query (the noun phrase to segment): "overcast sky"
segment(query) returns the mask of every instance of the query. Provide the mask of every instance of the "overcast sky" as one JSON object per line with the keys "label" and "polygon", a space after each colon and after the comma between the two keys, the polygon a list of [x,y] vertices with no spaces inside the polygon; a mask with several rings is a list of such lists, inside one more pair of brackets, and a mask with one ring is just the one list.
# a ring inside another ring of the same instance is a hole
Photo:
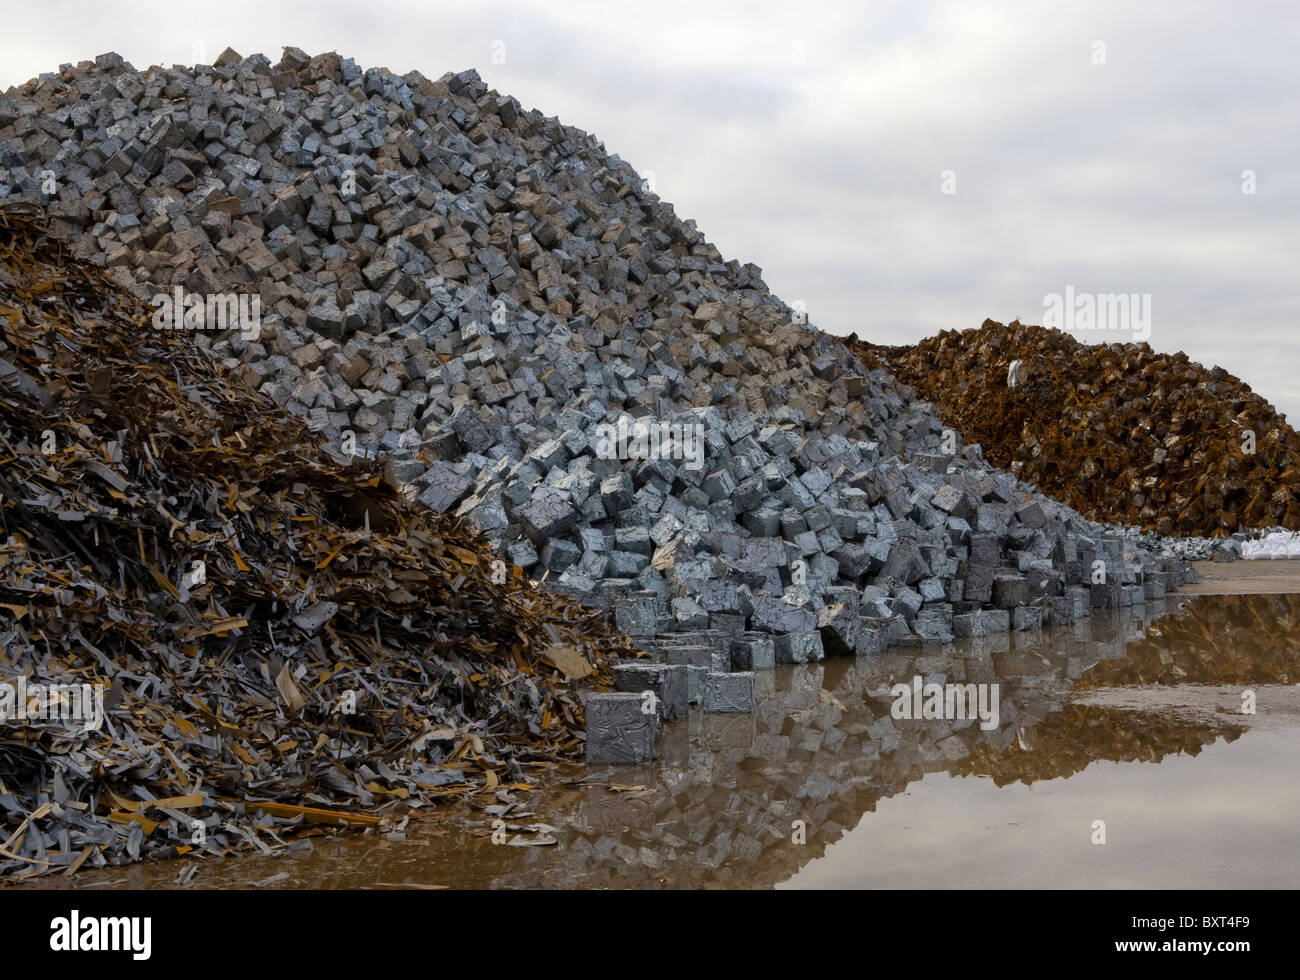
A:
{"label": "overcast sky", "polygon": [[975,328],[986,318],[1042,323],[1045,295],[1064,292],[1149,294],[1152,346],[1228,368],[1296,420],[1300,412],[1300,5],[1290,2],[1041,2],[765,3],[666,2],[620,3],[366,2],[54,3],[7,5],[0,48],[0,88],[112,49],[136,65],[211,62],[225,46],[278,59],[283,44],[433,77],[474,66],[490,86],[594,135],[644,174],[653,171],[655,190],[732,258],[759,264],[770,287],[787,302],[803,301],[817,327],[885,343],[910,343],[943,329]]}

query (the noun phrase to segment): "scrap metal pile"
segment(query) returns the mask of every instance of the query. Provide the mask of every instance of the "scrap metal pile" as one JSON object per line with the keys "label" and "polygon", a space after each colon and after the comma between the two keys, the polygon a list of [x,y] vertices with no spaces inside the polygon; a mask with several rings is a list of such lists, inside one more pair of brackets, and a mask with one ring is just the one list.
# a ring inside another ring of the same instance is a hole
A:
{"label": "scrap metal pile", "polygon": [[[1007,326],[987,319],[979,330],[945,331],[914,346],[889,348],[850,341],[849,346],[867,362],[885,367],[935,405],[943,421],[983,448],[985,458],[1095,520],[1135,525],[1165,535],[1224,535],[1241,528],[1300,528],[1300,436],[1268,402],[1221,367],[1205,368],[1182,353],[1162,354],[1143,344],[1084,345],[1064,332],[1014,323]],[[1014,361],[1020,361],[1018,384],[1008,385],[1008,370]]]}
{"label": "scrap metal pile", "polygon": [[[536,764],[581,754],[583,711],[576,683],[607,682],[609,658],[634,652],[591,612],[504,569],[460,521],[410,504],[375,465],[336,461],[301,422],[251,390],[178,333],[154,330],[147,309],[95,267],[75,260],[27,208],[0,209],[0,688],[8,720],[0,723],[0,877],[194,850],[218,854],[244,843],[273,848],[305,820],[331,820],[317,809],[349,808],[339,822],[368,823],[407,804],[525,779]],[[104,715],[75,717],[35,694],[55,684],[90,685],[103,699]],[[12,691],[25,691],[33,702],[15,707]]]}
{"label": "scrap metal pile", "polygon": [[[41,203],[77,250],[141,296],[246,296],[265,312],[252,331],[187,330],[199,345],[339,447],[347,437],[380,455],[431,511],[462,516],[525,573],[610,609],[620,630],[691,668],[690,699],[730,707],[752,705],[745,679],[704,677],[766,663],[770,639],[777,663],[821,659],[826,651],[867,653],[902,643],[942,643],[960,634],[1070,622],[1098,606],[1130,604],[1182,584],[1185,570],[1046,498],[959,444],[946,445],[938,417],[884,371],[864,372],[858,359],[771,293],[756,266],[728,259],[598,139],[492,90],[472,69],[432,80],[286,47],[279,62],[227,50],[210,66],[136,69],[113,53],[35,79],[0,96],[0,192]],[[1107,583],[1093,583],[1092,562],[1106,564]]]}
{"label": "scrap metal pile", "polygon": [[[35,79],[0,95],[0,196],[39,204],[75,254],[105,272],[31,273],[18,261],[3,391],[16,407],[5,515],[20,554],[10,564],[15,647],[32,673],[76,655],[84,669],[123,672],[114,723],[109,769],[121,788],[175,796],[199,783],[235,798],[274,794],[309,805],[435,795],[477,776],[491,786],[578,747],[579,706],[569,682],[591,671],[620,689],[583,701],[589,762],[647,761],[661,730],[642,707],[647,687],[667,721],[697,705],[710,714],[756,713],[762,674],[780,664],[1072,624],[1098,609],[1143,605],[1195,578],[1184,555],[1091,522],[946,435],[934,409],[884,370],[872,370],[769,291],[758,268],[724,256],[598,139],[493,91],[472,69],[433,80],[286,48],[279,62],[227,50],[211,66],[136,69],[112,53]],[[583,609],[523,587],[524,575],[606,611],[627,641],[601,632]],[[73,753],[77,800],[92,799],[83,740]],[[109,278],[151,304],[152,317],[102,289]],[[383,465],[349,468],[313,460],[354,451]],[[151,728],[122,740],[122,719],[153,711]],[[25,830],[3,848],[56,849]],[[93,331],[85,319],[107,294],[114,306]],[[630,654],[635,641],[648,656],[633,667],[600,656]],[[75,276],[88,276],[83,306],[71,306]],[[239,377],[265,396],[256,402],[225,379]],[[351,692],[366,702],[357,719],[343,714]],[[494,588],[492,568],[511,570],[508,584]],[[58,327],[38,323],[58,301]],[[36,801],[9,793],[11,812]]]}

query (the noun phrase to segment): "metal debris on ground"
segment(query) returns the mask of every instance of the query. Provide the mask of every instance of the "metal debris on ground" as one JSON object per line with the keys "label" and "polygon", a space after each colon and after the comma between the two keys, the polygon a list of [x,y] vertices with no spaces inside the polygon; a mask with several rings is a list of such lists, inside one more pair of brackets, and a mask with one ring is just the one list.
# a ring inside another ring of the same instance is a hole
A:
{"label": "metal debris on ground", "polygon": [[77,261],[29,208],[0,208],[0,714],[0,876],[26,876],[161,856],[219,854],[243,847],[276,854],[323,824],[374,825],[385,816],[467,791],[525,782],[537,766],[582,755],[583,706],[580,688],[610,685],[609,661],[636,651],[592,610],[541,590],[514,567],[503,577],[483,542],[457,519],[416,508],[375,462],[338,460],[296,419],[250,389],[178,333],[153,329],[146,308],[94,266]]}

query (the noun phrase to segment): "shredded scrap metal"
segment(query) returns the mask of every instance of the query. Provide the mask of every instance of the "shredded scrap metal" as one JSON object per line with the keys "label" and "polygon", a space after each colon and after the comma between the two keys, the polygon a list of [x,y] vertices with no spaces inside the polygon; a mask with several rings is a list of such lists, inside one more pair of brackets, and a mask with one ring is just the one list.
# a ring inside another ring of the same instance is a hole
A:
{"label": "shredded scrap metal", "polygon": [[25,875],[167,854],[284,847],[283,834],[307,823],[374,824],[387,813],[452,795],[524,781],[535,766],[581,753],[582,686],[607,685],[609,660],[635,652],[592,611],[535,587],[515,567],[501,564],[461,522],[414,507],[377,464],[334,459],[302,424],[209,360],[183,334],[154,330],[147,310],[94,266],[78,262],[30,209],[0,209],[0,694],[47,684],[90,685],[104,697],[103,724],[96,730],[50,707],[46,718],[17,717],[11,692],[8,721],[0,721],[0,875]]}
{"label": "shredded scrap metal", "polygon": [[[943,421],[982,446],[985,458],[1095,520],[1133,525],[1164,535],[1225,535],[1242,528],[1283,527],[1300,530],[1300,436],[1268,402],[1223,368],[1204,368],[1181,353],[1163,355],[1144,343],[1083,344],[1062,331],[986,320],[979,330],[945,331],[912,347],[882,347],[850,340],[847,345],[869,365],[884,367],[934,405]],[[1015,362],[1022,380],[1013,387],[1007,384],[1008,371]]]}

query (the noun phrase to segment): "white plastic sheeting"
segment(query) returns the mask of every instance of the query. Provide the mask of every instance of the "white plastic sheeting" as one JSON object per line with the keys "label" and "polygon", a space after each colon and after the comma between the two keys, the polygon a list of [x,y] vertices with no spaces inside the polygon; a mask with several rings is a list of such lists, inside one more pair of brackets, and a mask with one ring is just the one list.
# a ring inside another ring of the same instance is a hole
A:
{"label": "white plastic sheeting", "polygon": [[1242,558],[1250,560],[1285,559],[1300,559],[1300,532],[1273,532],[1260,539],[1245,541],[1242,547]]}

